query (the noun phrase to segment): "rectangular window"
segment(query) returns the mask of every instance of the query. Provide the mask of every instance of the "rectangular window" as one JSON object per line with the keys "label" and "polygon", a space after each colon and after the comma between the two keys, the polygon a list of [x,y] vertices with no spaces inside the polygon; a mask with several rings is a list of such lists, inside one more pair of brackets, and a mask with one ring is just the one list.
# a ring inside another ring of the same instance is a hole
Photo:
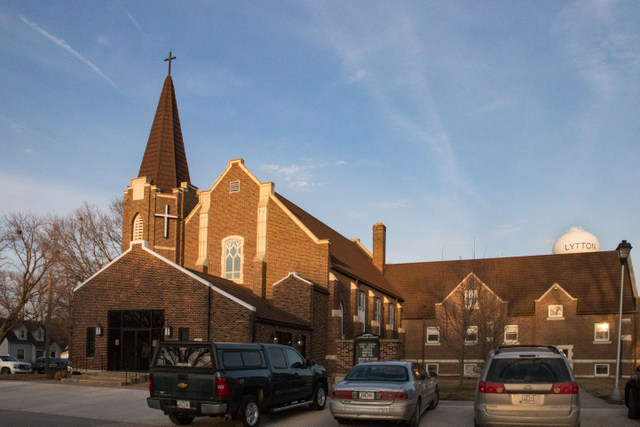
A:
{"label": "rectangular window", "polygon": [[477,377],[478,375],[473,371],[476,366],[476,364],[464,364],[464,376],[467,377]]}
{"label": "rectangular window", "polygon": [[554,304],[556,305],[549,305],[548,308],[548,317],[551,318],[563,318],[563,305],[559,304]]}
{"label": "rectangular window", "polygon": [[594,326],[594,341],[601,342],[610,342],[609,333],[610,328],[608,323],[596,323]]}
{"label": "rectangular window", "polygon": [[366,324],[366,295],[363,291],[358,291],[357,298],[358,299],[357,304],[358,315],[360,319],[362,326],[362,332],[366,331],[365,330]]}
{"label": "rectangular window", "polygon": [[94,357],[95,355],[95,327],[88,327],[86,330],[86,357]]}
{"label": "rectangular window", "polygon": [[393,328],[395,324],[395,308],[393,304],[390,304],[389,307],[389,315],[388,324],[393,330]]}
{"label": "rectangular window", "polygon": [[465,290],[464,299],[464,308],[467,309],[477,309],[479,308],[478,299],[478,290],[474,289],[470,289],[472,290]]}
{"label": "rectangular window", "polygon": [[179,328],[179,340],[182,341],[189,341],[189,328]]}
{"label": "rectangular window", "polygon": [[374,307],[373,320],[379,322],[380,320],[381,304],[379,299],[375,297],[374,302]]}
{"label": "rectangular window", "polygon": [[504,340],[505,344],[517,344],[518,342],[518,325],[507,325],[506,327],[505,325],[504,336]]}
{"label": "rectangular window", "polygon": [[427,363],[426,368],[430,375],[431,374],[438,374],[438,370],[439,366],[438,364],[428,364]]}
{"label": "rectangular window", "polygon": [[17,359],[20,360],[24,360],[24,349],[18,349],[17,354]]}
{"label": "rectangular window", "polygon": [[594,375],[597,376],[609,376],[609,364],[595,364],[594,367]]}
{"label": "rectangular window", "polygon": [[470,326],[466,328],[465,339],[465,343],[468,344],[473,344],[477,343],[478,339],[478,327],[476,326]]}
{"label": "rectangular window", "polygon": [[426,343],[429,344],[438,344],[439,342],[439,331],[438,327],[427,327],[426,334]]}

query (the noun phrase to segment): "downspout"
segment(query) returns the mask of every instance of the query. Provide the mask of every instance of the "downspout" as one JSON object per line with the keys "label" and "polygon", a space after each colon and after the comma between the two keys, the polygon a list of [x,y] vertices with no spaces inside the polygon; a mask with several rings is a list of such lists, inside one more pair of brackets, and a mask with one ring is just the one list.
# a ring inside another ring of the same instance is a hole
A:
{"label": "downspout", "polygon": [[208,308],[207,313],[208,311],[207,322],[207,341],[211,342],[211,316],[212,312],[211,305],[212,300],[211,291],[211,286],[208,286]]}

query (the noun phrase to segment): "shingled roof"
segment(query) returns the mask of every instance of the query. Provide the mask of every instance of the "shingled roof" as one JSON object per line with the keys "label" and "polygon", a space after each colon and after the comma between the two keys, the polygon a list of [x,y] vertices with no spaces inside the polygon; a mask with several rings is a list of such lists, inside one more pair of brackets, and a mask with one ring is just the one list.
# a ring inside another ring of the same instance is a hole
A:
{"label": "shingled roof", "polygon": [[251,305],[256,308],[255,316],[257,321],[287,325],[298,328],[310,329],[310,323],[271,305],[265,300],[259,297],[246,287],[226,279],[189,269],[189,271],[193,273],[231,295]]}
{"label": "shingled roof", "polygon": [[403,301],[402,295],[395,286],[391,284],[383,274],[373,265],[371,257],[359,244],[348,239],[276,192],[276,196],[318,239],[325,239],[330,241],[330,252],[331,268],[360,281],[371,287]]}
{"label": "shingled roof", "polygon": [[139,172],[138,177],[146,176],[150,181],[164,192],[169,192],[174,188],[180,187],[181,182],[190,182],[189,173],[180,123],[175,92],[171,76],[167,76],[162,91]]}
{"label": "shingled roof", "polygon": [[[403,294],[405,301],[403,317],[416,319],[435,316],[435,304],[440,302],[472,272],[502,299],[509,302],[509,316],[534,315],[535,300],[541,297],[550,287],[556,283],[577,300],[577,314],[594,314],[611,312],[612,307],[618,308],[621,269],[618,254],[614,251],[583,253],[484,259],[398,264],[388,264],[385,273],[386,278]],[[623,310],[628,313],[637,310],[631,283],[635,283],[629,276],[628,269],[625,269],[625,281]]]}

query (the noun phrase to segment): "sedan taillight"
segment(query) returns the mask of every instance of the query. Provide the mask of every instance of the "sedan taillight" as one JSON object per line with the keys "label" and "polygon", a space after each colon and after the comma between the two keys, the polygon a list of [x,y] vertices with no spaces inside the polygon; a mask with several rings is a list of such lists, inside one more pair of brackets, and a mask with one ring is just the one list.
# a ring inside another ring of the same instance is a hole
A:
{"label": "sedan taillight", "polygon": [[408,394],[404,392],[386,392],[384,391],[379,393],[380,397],[379,396],[379,400],[395,401],[396,400],[407,400],[408,398]]}
{"label": "sedan taillight", "polygon": [[356,391],[346,390],[337,390],[332,391],[331,396],[334,399],[356,399],[358,398],[358,394]]}
{"label": "sedan taillight", "polygon": [[493,394],[502,394],[506,393],[506,390],[504,384],[491,382],[479,381],[478,388],[478,392],[482,393]]}
{"label": "sedan taillight", "polygon": [[552,385],[551,390],[551,394],[579,394],[579,388],[577,382],[573,381],[575,382],[556,383]]}

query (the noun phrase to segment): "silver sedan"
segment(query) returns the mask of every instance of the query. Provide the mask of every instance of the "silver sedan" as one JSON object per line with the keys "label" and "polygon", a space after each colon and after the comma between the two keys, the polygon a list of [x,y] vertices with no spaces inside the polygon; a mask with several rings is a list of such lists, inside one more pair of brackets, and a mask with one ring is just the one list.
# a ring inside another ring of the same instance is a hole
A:
{"label": "silver sedan", "polygon": [[377,420],[406,422],[411,426],[418,426],[422,414],[425,410],[435,408],[439,401],[439,396],[435,374],[429,374],[422,365],[412,362],[398,362],[369,362],[359,364],[352,368],[342,381],[335,386],[331,394],[330,409],[333,416],[340,424],[353,420]]}

